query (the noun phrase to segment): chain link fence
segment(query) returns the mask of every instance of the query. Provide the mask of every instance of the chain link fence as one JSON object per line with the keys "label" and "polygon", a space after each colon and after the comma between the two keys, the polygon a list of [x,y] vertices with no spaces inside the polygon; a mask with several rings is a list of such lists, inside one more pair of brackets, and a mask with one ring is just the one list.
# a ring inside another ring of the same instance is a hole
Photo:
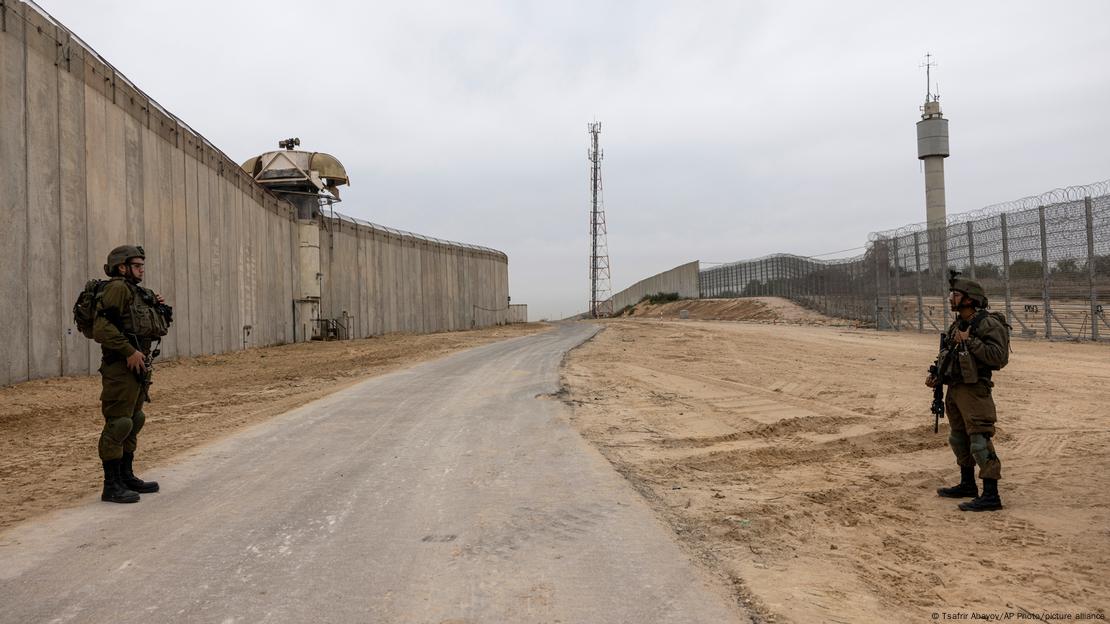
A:
{"label": "chain link fence", "polygon": [[947,302],[948,270],[957,270],[979,281],[987,292],[991,308],[1004,311],[1018,336],[1094,340],[1110,340],[1110,180],[1089,185],[1070,187],[949,217],[948,223],[935,226],[923,223],[871,234],[864,254],[852,258],[829,260],[782,254],[724,264],[699,271],[699,289],[702,298],[770,296],[784,297],[824,314],[858,321],[863,325],[889,330],[939,331],[951,321]]}

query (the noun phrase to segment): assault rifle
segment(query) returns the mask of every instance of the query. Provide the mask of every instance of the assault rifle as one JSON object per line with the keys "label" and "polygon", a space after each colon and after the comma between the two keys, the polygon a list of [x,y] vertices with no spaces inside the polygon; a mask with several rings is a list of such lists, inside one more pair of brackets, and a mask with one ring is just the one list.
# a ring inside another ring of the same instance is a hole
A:
{"label": "assault rifle", "polygon": [[[931,406],[931,412],[934,416],[934,433],[939,433],[939,419],[945,414],[943,380],[942,372],[950,370],[949,362],[954,357],[957,350],[957,344],[949,344],[947,334],[943,332],[940,335],[939,353],[943,353],[943,359],[939,355],[934,364],[930,366],[928,372],[937,380],[933,388],[933,400]],[[961,331],[965,331],[971,326],[970,322],[960,319],[958,327]]]}
{"label": "assault rifle", "polygon": [[938,353],[945,352],[944,361],[942,361],[939,355],[935,363],[929,367],[929,374],[933,376],[935,380],[935,384],[933,387],[933,398],[931,406],[931,412],[934,416],[934,433],[939,433],[939,422],[940,418],[945,413],[943,382],[941,372],[950,354],[950,351],[946,352],[947,342],[947,336],[943,331],[940,335],[940,345]]}

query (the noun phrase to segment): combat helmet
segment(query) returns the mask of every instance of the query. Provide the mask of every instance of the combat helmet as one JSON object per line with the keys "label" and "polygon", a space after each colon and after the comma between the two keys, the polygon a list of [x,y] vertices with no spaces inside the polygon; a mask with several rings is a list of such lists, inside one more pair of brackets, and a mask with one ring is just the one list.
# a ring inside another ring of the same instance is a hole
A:
{"label": "combat helmet", "polygon": [[132,245],[123,245],[117,247],[110,251],[107,257],[107,262],[104,267],[104,271],[107,276],[112,277],[114,269],[120,264],[126,263],[131,259],[136,257],[145,259],[145,252],[142,246]]}
{"label": "combat helmet", "polygon": [[951,291],[957,291],[962,293],[975,302],[979,308],[987,308],[989,302],[984,290],[978,282],[962,276],[960,272],[952,270],[950,273],[949,286]]}

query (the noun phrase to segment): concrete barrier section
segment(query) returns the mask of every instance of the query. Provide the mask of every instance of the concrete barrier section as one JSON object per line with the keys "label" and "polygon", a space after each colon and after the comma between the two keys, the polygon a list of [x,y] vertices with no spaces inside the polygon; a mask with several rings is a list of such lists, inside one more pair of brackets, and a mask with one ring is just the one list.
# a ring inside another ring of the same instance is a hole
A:
{"label": "concrete barrier section", "polygon": [[699,297],[699,261],[693,261],[639,281],[612,296],[612,308],[615,313],[628,306],[637,304],[644,296],[660,293],[678,293],[680,298],[690,298],[695,299]]}
{"label": "concrete barrier section", "polygon": [[528,323],[528,309],[527,304],[510,304],[508,314],[508,323]]}

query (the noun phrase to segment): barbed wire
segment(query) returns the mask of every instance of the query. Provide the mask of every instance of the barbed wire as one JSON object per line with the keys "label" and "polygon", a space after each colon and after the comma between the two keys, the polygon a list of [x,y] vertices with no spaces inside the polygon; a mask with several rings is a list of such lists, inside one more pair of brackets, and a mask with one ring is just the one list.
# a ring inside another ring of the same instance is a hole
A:
{"label": "barbed wire", "polygon": [[[1080,201],[1087,197],[1098,197],[1110,195],[1110,179],[1083,185],[1077,185],[1054,189],[1041,194],[990,205],[970,211],[948,215],[944,225],[949,226],[985,219],[1005,213],[1021,212],[1027,210],[1053,206],[1070,202]],[[928,220],[889,230],[873,232],[868,235],[868,241],[894,238],[928,230],[930,226]]]}

